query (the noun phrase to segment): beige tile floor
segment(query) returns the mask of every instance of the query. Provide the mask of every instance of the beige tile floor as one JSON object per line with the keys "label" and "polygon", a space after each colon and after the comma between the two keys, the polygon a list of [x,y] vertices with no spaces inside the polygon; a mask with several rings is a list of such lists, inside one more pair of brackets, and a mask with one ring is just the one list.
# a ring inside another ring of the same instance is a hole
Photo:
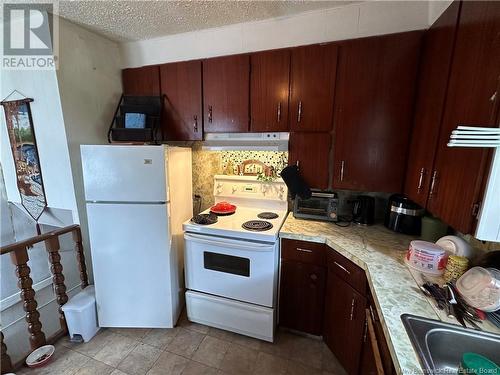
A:
{"label": "beige tile floor", "polygon": [[59,374],[70,375],[158,375],[162,374],[185,375],[221,375],[225,374],[244,375],[271,375],[275,374],[290,375],[344,375],[345,372],[325,345],[319,340],[294,334],[283,330],[279,330],[275,343],[269,343],[221,330],[190,322],[183,316],[175,329],[102,329],[89,343],[75,344],[64,338],[57,343],[53,361],[44,368],[36,369],[24,369],[17,374],[55,375]]}

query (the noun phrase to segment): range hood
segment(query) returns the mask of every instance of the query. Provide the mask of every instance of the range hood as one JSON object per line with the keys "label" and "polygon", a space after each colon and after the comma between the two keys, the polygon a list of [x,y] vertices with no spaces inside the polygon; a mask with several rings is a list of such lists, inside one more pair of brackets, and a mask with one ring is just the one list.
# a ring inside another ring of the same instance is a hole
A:
{"label": "range hood", "polygon": [[277,132],[275,133],[205,133],[205,139],[202,148],[205,150],[219,151],[220,150],[226,151],[235,150],[269,151],[288,151],[289,133],[283,132]]}

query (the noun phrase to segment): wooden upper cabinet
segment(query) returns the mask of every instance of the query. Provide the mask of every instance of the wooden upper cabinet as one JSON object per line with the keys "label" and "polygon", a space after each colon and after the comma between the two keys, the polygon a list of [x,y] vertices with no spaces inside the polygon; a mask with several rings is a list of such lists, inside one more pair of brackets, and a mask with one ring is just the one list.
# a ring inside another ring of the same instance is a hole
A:
{"label": "wooden upper cabinet", "polygon": [[333,112],[338,48],[336,44],[326,44],[324,45],[315,45],[293,48],[291,54],[291,72],[290,115],[290,131],[330,131],[332,127]]}
{"label": "wooden upper cabinet", "polygon": [[402,190],[405,175],[408,147],[413,118],[413,106],[422,32],[418,31],[346,41],[341,48],[336,89],[334,130],[335,134],[333,184],[335,188],[369,191],[397,192]]}
{"label": "wooden upper cabinet", "polygon": [[276,50],[256,53],[253,53],[250,58],[251,69],[250,78],[250,106],[251,110],[250,121],[250,128],[252,132],[285,132],[289,130],[288,117],[289,95],[290,50]]}
{"label": "wooden upper cabinet", "polygon": [[298,133],[294,132],[290,134],[289,147],[289,165],[299,163],[300,174],[308,185],[312,188],[324,189],[328,188],[330,151],[331,145],[331,133]]}
{"label": "wooden upper cabinet", "polygon": [[448,148],[447,144],[452,130],[459,125],[480,126],[498,126],[500,66],[500,1],[463,1],[462,5],[451,72],[435,164],[427,208],[455,229],[463,233],[471,233],[475,222],[475,214],[481,199],[481,187],[487,164],[489,150],[482,148]]}
{"label": "wooden upper cabinet", "polygon": [[426,207],[434,160],[446,95],[446,92],[454,47],[460,6],[460,2],[455,0],[443,14],[425,34],[421,59],[418,89],[414,119],[414,124],[408,156],[408,161],[404,191],[408,197],[423,207]]}
{"label": "wooden upper cabinet", "polygon": [[250,58],[248,54],[228,56],[207,59],[203,61],[204,125],[204,132],[247,132],[249,128],[249,100]]}
{"label": "wooden upper cabinet", "polygon": [[153,96],[160,95],[160,83],[159,66],[144,66],[146,67],[122,69],[122,73],[123,95],[139,96]]}
{"label": "wooden upper cabinet", "polygon": [[176,141],[201,140],[203,132],[202,125],[202,94],[201,61],[189,61],[164,64],[160,66],[161,86],[161,90],[163,97],[163,104],[162,127],[164,139]]}

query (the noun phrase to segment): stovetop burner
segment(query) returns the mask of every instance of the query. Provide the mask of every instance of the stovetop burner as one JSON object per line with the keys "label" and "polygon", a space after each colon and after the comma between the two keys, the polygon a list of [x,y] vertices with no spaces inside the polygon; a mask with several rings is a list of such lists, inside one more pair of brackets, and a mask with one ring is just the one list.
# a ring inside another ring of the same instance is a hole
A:
{"label": "stovetop burner", "polygon": [[264,231],[269,230],[273,227],[272,223],[266,221],[260,220],[251,220],[242,224],[242,228],[252,231]]}
{"label": "stovetop burner", "polygon": [[262,212],[257,215],[258,218],[262,219],[266,219],[270,220],[271,219],[275,219],[279,217],[279,215],[273,212]]}
{"label": "stovetop burner", "polygon": [[194,216],[191,220],[193,222],[197,224],[204,225],[208,225],[216,223],[218,220],[217,214],[210,213],[208,214],[199,214]]}

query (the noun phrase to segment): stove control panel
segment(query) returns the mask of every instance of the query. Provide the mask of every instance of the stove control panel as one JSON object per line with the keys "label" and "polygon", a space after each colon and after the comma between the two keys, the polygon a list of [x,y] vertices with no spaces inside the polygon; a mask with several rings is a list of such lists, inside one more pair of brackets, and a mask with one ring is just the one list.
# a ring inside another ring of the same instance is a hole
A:
{"label": "stove control panel", "polygon": [[231,201],[236,199],[237,200],[251,199],[253,200],[260,199],[268,201],[285,202],[287,201],[287,188],[285,183],[280,179],[273,181],[261,181],[253,176],[234,176],[216,175],[214,183],[214,196],[219,199]]}

